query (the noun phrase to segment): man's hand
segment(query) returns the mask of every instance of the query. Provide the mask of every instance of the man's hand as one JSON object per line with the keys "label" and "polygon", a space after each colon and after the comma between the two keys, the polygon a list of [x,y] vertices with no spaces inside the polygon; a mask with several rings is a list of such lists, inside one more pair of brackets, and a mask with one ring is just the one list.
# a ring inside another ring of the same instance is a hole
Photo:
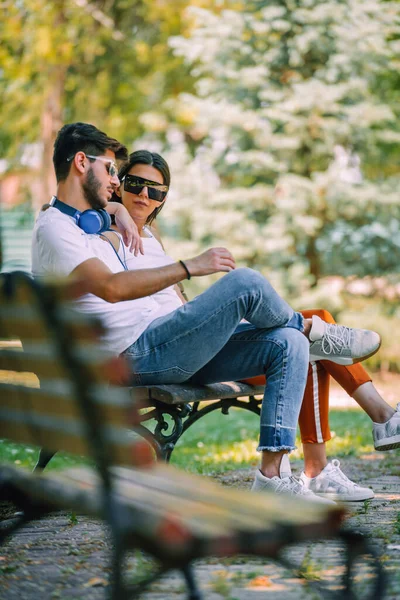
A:
{"label": "man's hand", "polygon": [[144,254],[142,239],[141,238],[135,223],[129,214],[128,210],[121,204],[117,202],[109,202],[107,206],[107,210],[110,214],[114,214],[116,224],[122,235],[124,243],[136,257],[139,253]]}
{"label": "man's hand", "polygon": [[206,251],[200,255],[191,259],[185,260],[185,263],[192,277],[193,276],[202,276],[212,274],[218,272],[228,272],[236,268],[235,260],[229,251],[225,248],[217,247],[219,248],[213,248]]}

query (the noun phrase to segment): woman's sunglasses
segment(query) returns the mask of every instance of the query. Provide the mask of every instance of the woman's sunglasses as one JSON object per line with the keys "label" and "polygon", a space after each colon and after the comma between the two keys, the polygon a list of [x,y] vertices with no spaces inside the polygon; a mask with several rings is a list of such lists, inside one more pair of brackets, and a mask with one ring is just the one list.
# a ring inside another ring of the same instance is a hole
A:
{"label": "woman's sunglasses", "polygon": [[148,193],[149,198],[158,202],[162,202],[166,196],[168,191],[168,186],[133,175],[128,174],[123,178],[124,184],[124,190],[128,192],[136,195],[140,194],[144,187],[147,187]]}

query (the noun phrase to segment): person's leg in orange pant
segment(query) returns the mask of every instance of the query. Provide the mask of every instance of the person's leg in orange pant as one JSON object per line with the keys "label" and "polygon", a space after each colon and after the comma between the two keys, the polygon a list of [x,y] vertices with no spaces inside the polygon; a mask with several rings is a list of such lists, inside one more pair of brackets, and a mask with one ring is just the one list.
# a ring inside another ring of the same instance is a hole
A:
{"label": "person's leg in orange pant", "polygon": [[[324,373],[321,368],[335,379],[343,388],[365,411],[374,423],[383,423],[390,419],[395,410],[385,402],[372,384],[371,378],[367,372],[360,363],[348,366],[343,366],[327,361],[319,361],[315,370],[311,363],[303,404],[308,406],[300,416],[299,423],[301,431],[302,441],[307,443],[317,443],[330,440],[329,423],[329,388],[326,382]],[[301,311],[306,318],[316,315],[328,323],[336,323],[329,311],[322,309]],[[314,412],[310,409],[314,404]]]}
{"label": "person's leg in orange pant", "polygon": [[[299,423],[302,442],[308,444],[318,444],[331,440],[329,425],[329,374],[333,377],[343,388],[365,411],[374,423],[384,423],[394,414],[394,410],[384,401],[372,384],[370,376],[360,363],[348,366],[339,365],[330,361],[320,361],[310,364],[306,388],[299,418]],[[336,323],[330,313],[323,309],[309,309],[301,312],[305,318],[310,318],[315,314],[328,323]],[[265,383],[265,376],[260,376],[247,380],[248,383],[259,384]]]}
{"label": "person's leg in orange pant", "polygon": [[[345,389],[347,393],[357,401],[375,423],[385,423],[391,418],[395,411],[384,401],[373,385],[370,376],[359,363],[351,366],[341,366],[328,361],[321,361],[310,364],[311,376],[309,376],[299,420],[303,445],[305,469],[300,478],[304,485],[316,493],[336,488],[344,493],[343,500],[349,499],[360,500],[373,496],[372,492],[368,496],[368,488],[362,488],[347,478],[341,470],[339,461],[334,460],[328,465],[325,442],[330,439],[329,420],[329,376],[333,376],[336,381]],[[309,319],[314,313],[329,324],[335,322],[331,314],[324,310],[303,311],[304,316]]]}
{"label": "person's leg in orange pant", "polygon": [[[320,444],[331,439],[329,424],[329,375],[331,374],[346,391],[351,396],[359,386],[372,380],[360,363],[349,366],[345,366],[334,364],[329,361],[319,361],[315,363],[311,363],[301,411],[299,421],[302,442],[308,444]],[[301,312],[305,318],[310,318],[315,314],[327,323],[335,323],[331,314],[323,309],[309,309]]]}
{"label": "person's leg in orange pant", "polygon": [[[370,376],[359,363],[349,366],[343,366],[327,361],[310,362],[308,377],[301,410],[299,417],[299,423],[304,455],[304,471],[302,475],[303,481],[307,483],[312,479],[318,477],[326,467],[333,470],[332,464],[328,467],[325,443],[331,439],[329,424],[329,384],[331,375],[344,388],[347,393],[357,401],[375,423],[383,423],[389,420],[395,412],[383,399],[372,384]],[[314,309],[301,312],[305,318],[310,318],[315,314],[328,323],[335,323],[331,314],[323,309]],[[259,384],[266,380],[261,376],[247,380],[248,383]],[[347,479],[350,485],[355,485],[353,489],[361,495],[362,490]],[[344,476],[339,469],[339,464],[337,461],[335,469],[340,472],[340,477]]]}
{"label": "person's leg in orange pant", "polygon": [[[329,361],[318,361],[310,364],[308,378],[301,410],[299,417],[299,423],[304,455],[304,473],[306,477],[311,478],[317,477],[328,464],[325,442],[331,439],[329,423],[329,400],[330,366],[333,364]],[[356,388],[370,380],[369,375],[359,363],[351,366],[335,365],[336,369],[332,374],[350,395]],[[334,319],[328,311],[320,309],[302,311],[303,316],[310,318],[315,314],[328,323],[333,323]]]}

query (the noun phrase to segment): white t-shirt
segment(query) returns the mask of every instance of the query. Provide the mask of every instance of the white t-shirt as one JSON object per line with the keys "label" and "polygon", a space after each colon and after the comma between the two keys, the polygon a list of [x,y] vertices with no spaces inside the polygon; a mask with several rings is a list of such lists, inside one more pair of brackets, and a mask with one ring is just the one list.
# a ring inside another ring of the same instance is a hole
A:
{"label": "white t-shirt", "polygon": [[[74,219],[51,206],[46,211],[42,211],[39,215],[34,228],[32,240],[32,269],[34,277],[52,276],[67,276],[81,263],[91,258],[99,258],[114,274],[125,270],[111,244],[96,234],[86,234],[77,226]],[[83,312],[95,315],[101,319],[106,329],[106,333],[103,339],[106,348],[115,354],[119,354],[135,342],[153,320],[172,311],[170,306],[165,306],[152,296],[114,303],[110,303],[92,294],[86,294],[76,301],[77,308]]]}
{"label": "white t-shirt", "polygon": [[[166,266],[175,262],[173,259],[166,254],[162,246],[152,233],[149,228],[145,226],[143,231],[149,236],[142,238],[144,253],[136,256],[125,247],[123,251],[123,257],[129,270],[145,269]],[[181,299],[175,290],[175,286],[170,286],[150,296],[163,308],[163,314],[168,314],[183,305]]]}

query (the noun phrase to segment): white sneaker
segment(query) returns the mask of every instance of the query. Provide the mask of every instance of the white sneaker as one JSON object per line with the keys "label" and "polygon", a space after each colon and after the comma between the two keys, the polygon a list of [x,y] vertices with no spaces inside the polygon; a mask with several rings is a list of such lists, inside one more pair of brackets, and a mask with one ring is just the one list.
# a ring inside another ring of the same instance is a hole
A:
{"label": "white sneaker", "polygon": [[312,491],[317,495],[324,498],[328,498],[334,500],[347,502],[352,501],[362,501],[374,498],[374,493],[370,488],[362,487],[352,481],[341,471],[339,460],[335,459],[323,469],[319,475],[313,478],[307,477],[304,472],[300,475],[300,480],[307,489]]}
{"label": "white sneaker", "polygon": [[310,361],[329,360],[341,365],[350,365],[361,361],[373,355],[379,350],[381,343],[381,339],[378,333],[369,330],[355,329],[335,324],[330,324],[325,322],[316,315],[312,315],[312,324],[309,336],[310,342]]}
{"label": "white sneaker", "polygon": [[310,490],[305,487],[302,482],[295,478],[292,474],[289,459],[287,454],[284,454],[280,465],[279,476],[276,476],[269,478],[263,475],[260,470],[257,470],[251,491],[260,492],[264,492],[265,491],[300,496],[304,499],[319,503],[329,504],[331,505],[336,503],[333,501],[317,496]]}
{"label": "white sneaker", "polygon": [[394,414],[386,423],[373,423],[373,436],[375,449],[381,451],[394,449],[400,447],[400,403],[398,403]]}

